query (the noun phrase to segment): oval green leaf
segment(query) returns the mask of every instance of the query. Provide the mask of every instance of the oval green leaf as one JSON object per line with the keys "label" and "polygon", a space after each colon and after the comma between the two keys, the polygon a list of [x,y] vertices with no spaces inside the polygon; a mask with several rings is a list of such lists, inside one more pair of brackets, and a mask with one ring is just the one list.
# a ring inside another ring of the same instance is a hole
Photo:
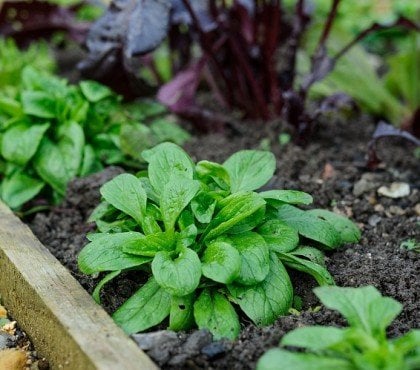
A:
{"label": "oval green leaf", "polygon": [[176,259],[172,260],[170,253],[166,252],[158,252],[155,256],[152,263],[152,269],[153,275],[159,285],[169,293],[176,296],[185,296],[195,291],[199,284],[201,276],[201,262],[196,252],[188,248],[184,248]]}

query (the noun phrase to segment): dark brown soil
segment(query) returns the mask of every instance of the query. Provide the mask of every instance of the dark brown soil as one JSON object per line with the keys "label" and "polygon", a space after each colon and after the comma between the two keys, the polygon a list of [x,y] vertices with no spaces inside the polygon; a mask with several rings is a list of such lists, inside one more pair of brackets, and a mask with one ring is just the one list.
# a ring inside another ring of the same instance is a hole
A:
{"label": "dark brown soil", "polygon": [[[315,200],[315,206],[330,209],[347,215],[357,222],[364,232],[360,243],[346,246],[327,255],[327,264],[338,285],[355,287],[370,284],[375,286],[384,294],[394,298],[404,304],[404,311],[391,326],[388,333],[392,336],[397,336],[420,324],[420,271],[419,254],[401,247],[401,243],[408,240],[420,241],[420,193],[419,162],[406,144],[393,141],[381,142],[379,152],[385,163],[375,171],[369,171],[365,166],[365,155],[373,127],[367,119],[360,118],[347,121],[330,119],[320,124],[310,145],[304,149],[292,145],[280,146],[275,133],[276,122],[266,127],[256,124],[226,133],[198,136],[186,145],[186,149],[196,160],[203,159],[222,161],[239,149],[266,147],[271,139],[271,147],[278,159],[278,168],[275,179],[270,185],[276,188],[297,189],[311,193]],[[295,290],[303,299],[305,308],[300,315],[280,318],[274,325],[264,328],[257,328],[248,322],[244,322],[241,334],[237,341],[211,343],[205,333],[180,334],[171,345],[159,344],[167,351],[148,351],[149,355],[164,368],[183,369],[252,369],[260,355],[269,348],[277,345],[281,337],[288,331],[298,326],[313,324],[344,325],[344,321],[334,312],[325,309],[315,312],[311,309],[319,305],[311,291],[315,284],[310,278],[293,273]],[[64,204],[47,214],[38,214],[30,224],[35,234],[73,274],[90,293],[97,280],[78,273],[76,261],[77,254],[86,242],[85,234],[93,228],[84,222],[93,208],[99,201],[98,187],[122,170],[110,167],[103,173],[75,181],[70,185],[67,198]],[[130,272],[104,290],[103,302],[107,311],[111,312],[138,288],[141,278]],[[388,185],[395,181],[408,183],[412,189],[410,195],[399,199],[386,198],[378,195],[376,191],[380,185]]]}

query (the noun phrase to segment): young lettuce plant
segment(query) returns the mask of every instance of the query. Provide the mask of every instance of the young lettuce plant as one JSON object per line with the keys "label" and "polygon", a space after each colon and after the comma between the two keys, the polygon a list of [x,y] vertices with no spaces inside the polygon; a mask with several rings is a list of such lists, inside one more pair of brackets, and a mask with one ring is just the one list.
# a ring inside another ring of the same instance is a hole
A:
{"label": "young lettuce plant", "polygon": [[272,349],[262,356],[257,365],[257,370],[277,370],[280,363],[285,369],[304,370],[322,369],[374,370],[412,370],[420,368],[420,330],[415,329],[396,339],[387,339],[386,329],[402,310],[402,305],[390,297],[384,297],[372,285],[360,288],[320,287],[315,289],[315,293],[326,307],[339,311],[348,320],[349,326],[344,328],[321,326],[313,326],[298,328],[285,335],[281,342],[281,346],[291,346],[306,349],[305,353],[290,352],[284,349]]}
{"label": "young lettuce plant", "polygon": [[[55,200],[59,200],[64,196],[68,182],[76,176],[83,176],[100,170],[104,164],[117,164],[133,167],[141,167],[145,165],[139,162],[138,152],[160,142],[168,140],[182,144],[189,136],[177,126],[162,117],[165,112],[163,107],[154,103],[150,103],[128,107],[122,105],[118,96],[105,86],[93,81],[83,81],[78,85],[69,85],[67,81],[50,74],[43,73],[27,65],[20,73],[20,84],[4,86],[0,94],[0,198],[12,208],[17,209],[36,196],[44,189],[47,195],[52,194]],[[4,68],[0,66],[0,76],[5,76],[4,83],[16,76],[16,70]],[[147,126],[139,123],[149,122]]]}
{"label": "young lettuce plant", "polygon": [[94,297],[99,301],[99,292],[103,285],[126,270],[143,270],[148,276],[147,282],[113,314],[114,320],[128,333],[143,331],[160,323],[169,316],[169,329],[184,330],[196,325],[211,331],[215,338],[234,338],[239,334],[240,324],[237,309],[239,307],[256,325],[269,325],[292,307],[293,289],[286,267],[311,274],[321,286],[335,284],[325,266],[322,250],[331,250],[344,243],[356,242],[360,236],[359,229],[348,219],[325,210],[317,209],[305,211],[297,207],[312,203],[312,197],[307,193],[291,190],[277,190],[257,191],[271,179],[275,170],[275,156],[270,152],[246,150],[235,153],[222,164],[206,161],[194,163],[184,150],[172,143],[163,143],[142,153],[149,170],[138,175],[122,174],[102,186],[101,191],[104,200],[93,213],[90,220],[96,222],[99,232],[87,236],[90,241],[81,252],[78,259],[80,270],[87,274],[108,272],[95,290]]}

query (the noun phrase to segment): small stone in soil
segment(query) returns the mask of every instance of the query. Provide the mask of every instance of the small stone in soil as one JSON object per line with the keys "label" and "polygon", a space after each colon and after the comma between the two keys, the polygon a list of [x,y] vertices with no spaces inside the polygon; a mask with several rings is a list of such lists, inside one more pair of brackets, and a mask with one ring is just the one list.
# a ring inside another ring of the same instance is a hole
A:
{"label": "small stone in soil", "polygon": [[213,360],[221,357],[225,354],[227,350],[223,342],[214,342],[209,344],[201,349],[201,353],[206,356],[207,356],[208,359]]}
{"label": "small stone in soil", "polygon": [[5,332],[1,331],[0,332],[0,350],[13,347],[16,345],[16,338],[13,336]]}
{"label": "small stone in soil", "polygon": [[353,189],[353,194],[357,197],[358,197],[363,194],[375,189],[378,185],[380,180],[380,177],[376,174],[370,173],[366,173],[361,176],[361,178],[354,184]]}
{"label": "small stone in soil", "polygon": [[377,224],[383,219],[379,216],[377,215],[373,215],[369,217],[368,221],[369,225],[373,227],[377,226]]}
{"label": "small stone in soil", "polygon": [[201,349],[212,342],[212,336],[210,332],[206,330],[201,330],[194,332],[190,335],[186,341],[183,346],[183,351],[184,353],[194,355],[200,352]]}
{"label": "small stone in soil", "polygon": [[393,182],[389,187],[385,186],[382,186],[377,190],[378,194],[386,197],[393,198],[400,198],[408,196],[410,193],[410,187],[407,183],[397,182]]}
{"label": "small stone in soil", "polygon": [[149,356],[155,361],[160,364],[163,364],[167,362],[171,356],[171,349],[179,345],[180,340],[175,332],[167,330],[162,330],[155,332],[149,333],[133,334],[132,337],[134,339],[141,349],[147,351]]}

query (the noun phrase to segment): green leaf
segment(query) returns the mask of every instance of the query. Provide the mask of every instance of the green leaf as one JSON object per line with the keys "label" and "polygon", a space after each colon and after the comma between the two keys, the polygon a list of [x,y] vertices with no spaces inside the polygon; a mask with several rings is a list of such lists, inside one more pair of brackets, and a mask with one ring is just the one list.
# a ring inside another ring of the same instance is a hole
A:
{"label": "green leaf", "polygon": [[277,349],[271,349],[264,354],[260,359],[257,364],[256,370],[278,370],[280,363],[282,368],[292,370],[355,370],[353,364],[343,359],[336,358],[312,354],[306,353],[295,353],[275,348]]}
{"label": "green leaf", "polygon": [[131,219],[125,219],[119,220],[112,222],[106,222],[101,220],[97,220],[96,223],[97,229],[102,233],[120,233],[132,231],[136,228],[137,224],[134,220],[130,218]]}
{"label": "green leaf", "polygon": [[240,330],[240,326],[238,317],[233,307],[227,299],[222,294],[205,289],[200,295],[194,305],[194,314],[195,320],[199,328],[209,330],[213,335],[214,340],[225,338],[232,340],[236,338]]}
{"label": "green leaf", "polygon": [[87,99],[92,102],[97,102],[105,98],[113,95],[112,91],[107,87],[95,81],[92,81],[87,80],[80,82],[79,86],[80,86],[82,92]]}
{"label": "green leaf", "polygon": [[1,188],[0,197],[11,209],[16,209],[18,208],[28,201],[32,199],[41,191],[45,184],[44,182],[38,179],[33,178],[20,171],[17,171],[12,175],[3,179]]}
{"label": "green leaf", "polygon": [[167,252],[158,252],[155,256],[152,263],[152,269],[153,275],[159,285],[169,293],[176,296],[182,296],[187,295],[195,291],[199,284],[201,276],[201,262],[196,252],[188,248],[184,248],[175,260],[171,259],[171,254]]}
{"label": "green leaf", "polygon": [[198,181],[187,179],[189,178],[176,177],[172,177],[164,187],[162,192],[160,205],[164,224],[166,230],[173,230],[176,222],[183,209],[189,204],[200,188],[200,185]]}
{"label": "green leaf", "polygon": [[141,154],[143,150],[150,148],[152,146],[158,144],[152,133],[149,127],[138,123],[134,124],[130,123],[126,123],[121,126],[120,137],[120,144],[122,152],[130,156],[136,160],[140,162],[144,163],[144,160]]}
{"label": "green leaf", "polygon": [[298,347],[308,349],[312,351],[317,351],[327,349],[332,346],[345,340],[345,336],[346,330],[334,327],[322,326],[312,326],[306,327],[298,328],[286,334],[281,341],[281,345]]}
{"label": "green leaf", "polygon": [[210,223],[213,216],[216,205],[216,200],[212,196],[207,193],[202,191],[203,192],[199,192],[191,202],[191,209],[196,219],[201,223]]}
{"label": "green leaf", "polygon": [[238,194],[234,194],[224,199],[223,207],[216,215],[207,227],[203,234],[204,241],[208,241],[221,235],[242,221],[256,212],[265,205],[265,201],[255,193],[240,193]]}
{"label": "green leaf", "polygon": [[254,150],[243,150],[234,154],[224,162],[223,166],[227,171],[230,177],[232,193],[240,191],[251,191],[259,188],[266,184],[272,177],[274,173],[276,165],[276,161],[274,156],[271,152],[267,152]]}
{"label": "green leaf", "polygon": [[83,150],[83,158],[79,173],[80,176],[83,177],[93,173],[98,172],[103,168],[101,163],[99,161],[92,146],[90,145],[85,145],[84,149]]}
{"label": "green leaf", "polygon": [[182,247],[180,246],[187,247],[188,247],[194,244],[198,233],[197,227],[193,224],[192,224],[187,227],[181,230],[181,231],[178,235],[178,237],[177,246]]}
{"label": "green leaf", "polygon": [[197,163],[196,167],[196,171],[200,179],[206,183],[208,183],[210,178],[215,183],[222,189],[226,190],[230,189],[230,178],[228,173],[226,169],[220,164],[204,160]]}
{"label": "green leaf", "polygon": [[142,152],[142,157],[149,163],[148,172],[150,181],[155,191],[159,194],[161,194],[165,185],[169,183],[171,177],[184,177],[189,179],[193,179],[194,169],[193,164],[190,158],[184,150],[175,144],[171,143],[162,143],[151,149]]}
{"label": "green leaf", "polygon": [[135,245],[140,241],[144,239],[144,235],[136,232],[124,232],[126,233],[106,234],[95,234],[90,237],[92,241],[83,248],[78,257],[78,264],[81,271],[86,274],[92,274],[96,272],[122,270],[142,265],[151,261],[151,258],[132,255],[123,252],[123,248],[131,245]]}
{"label": "green leaf", "polygon": [[330,249],[334,249],[340,244],[341,240],[340,235],[331,224],[324,220],[319,218],[315,214],[311,214],[306,211],[301,210],[293,206],[285,204],[278,207],[277,214],[278,218],[286,223],[286,224],[295,229],[303,236],[321,243]]}
{"label": "green leaf", "polygon": [[169,324],[169,329],[176,331],[184,330],[188,330],[193,326],[194,322],[193,308],[194,302],[194,294],[190,294],[182,297],[172,296],[171,301],[170,315]]}
{"label": "green leaf", "polygon": [[58,146],[60,150],[66,165],[68,176],[72,178],[76,177],[79,173],[80,168],[82,164],[83,156],[84,152],[85,140],[84,132],[82,128],[78,123],[74,122],[67,122],[59,127],[58,134],[59,141]]}
{"label": "green leaf", "polygon": [[228,230],[229,235],[230,234],[240,234],[249,231],[253,230],[256,226],[260,225],[264,220],[266,216],[266,207],[267,206],[263,205],[252,214],[239,221],[238,223]]}
{"label": "green leaf", "polygon": [[240,269],[238,277],[236,278],[236,282],[246,285],[253,285],[262,281],[266,278],[270,268],[269,248],[262,237],[256,233],[252,232],[246,232],[246,233],[230,236],[229,240],[239,253],[240,257]]}
{"label": "green leaf", "polygon": [[59,195],[65,195],[67,184],[71,179],[66,169],[66,163],[59,148],[46,138],[44,138],[41,143],[39,149],[34,158],[34,167],[40,177],[52,187]]}
{"label": "green leaf", "polygon": [[56,101],[50,94],[46,92],[36,91],[23,91],[21,95],[23,110],[25,114],[35,116],[41,118],[55,118],[57,113],[56,108]]}
{"label": "green leaf", "polygon": [[264,239],[270,249],[271,250],[277,252],[288,252],[296,248],[298,244],[299,240],[298,232],[294,229],[282,221],[277,219],[273,219],[266,222],[258,227],[257,231]]}
{"label": "green leaf", "polygon": [[358,288],[338,287],[320,287],[314,289],[315,294],[319,297],[322,303],[328,308],[339,311],[347,320],[352,327],[359,328],[369,334],[380,338],[384,337],[386,328],[402,310],[402,305],[393,299],[388,297],[382,297],[379,291],[374,286],[367,286]]}
{"label": "green leaf", "polygon": [[3,112],[11,116],[16,117],[21,116],[23,113],[22,107],[19,101],[9,98],[5,96],[1,96],[3,97],[0,97],[0,112]]}
{"label": "green leaf", "polygon": [[134,244],[127,245],[123,247],[123,252],[141,256],[145,256],[154,257],[158,252],[163,251],[170,251],[174,249],[175,245],[175,236],[173,230],[168,232],[158,232],[154,234],[150,234],[139,240]]}
{"label": "green leaf", "polygon": [[2,140],[1,151],[2,156],[7,160],[16,164],[23,166],[34,156],[45,133],[51,125],[49,124],[38,124],[20,123],[11,127],[5,132]]}
{"label": "green leaf", "polygon": [[160,323],[168,316],[170,311],[171,297],[165,290],[161,288],[153,278],[150,278],[148,282],[123,304],[112,316],[115,322],[128,334],[130,334],[143,331]]}
{"label": "green leaf", "polygon": [[149,179],[146,177],[140,177],[139,180],[142,184],[143,187],[146,192],[147,196],[147,198],[151,200],[157,204],[159,204],[160,200],[160,196],[155,192],[151,184]]}
{"label": "green leaf", "polygon": [[290,253],[278,253],[281,260],[287,266],[296,270],[304,272],[309,274],[313,276],[319,285],[334,285],[334,279],[325,267],[316,263],[298,256],[296,256]]}
{"label": "green leaf", "polygon": [[324,253],[320,250],[316,248],[307,246],[299,246],[299,247],[291,252],[289,253],[291,254],[298,257],[302,258],[302,257],[320,265],[325,267],[325,257]]}
{"label": "green leaf", "polygon": [[241,308],[245,313],[255,324],[260,326],[272,324],[279,316],[285,314],[291,306],[293,299],[293,290],[291,282],[286,270],[276,255],[271,252],[270,259],[270,271],[264,281],[253,286],[229,285],[228,289],[234,300]]}
{"label": "green leaf", "polygon": [[[420,360],[420,354],[418,349],[420,348],[420,329],[413,329],[404,335],[398,338],[393,340],[392,343],[395,347],[398,353],[407,354],[412,351],[417,349],[417,357],[414,352],[412,356],[417,359],[418,364]],[[416,367],[410,367],[410,369],[414,369]]]}
{"label": "green leaf", "polygon": [[150,124],[150,128],[156,136],[159,142],[168,141],[172,142],[178,145],[183,145],[186,141],[190,139],[190,134],[175,123],[170,121],[167,117],[162,119],[156,119]]}
{"label": "green leaf", "polygon": [[141,181],[136,177],[130,174],[121,174],[105,184],[101,187],[100,192],[105,200],[116,208],[127,214],[136,220],[140,224],[142,223],[146,213],[146,206],[147,198],[145,190],[143,189]]}
{"label": "green leaf", "polygon": [[313,215],[327,222],[332,225],[339,234],[341,238],[341,243],[353,243],[357,242],[360,238],[361,234],[360,230],[355,223],[354,223],[346,217],[327,210],[321,209],[314,209],[309,211],[308,210],[308,214]]}
{"label": "green leaf", "polygon": [[307,205],[312,203],[313,199],[311,195],[307,193],[301,191],[291,190],[271,190],[262,192],[258,194],[264,198],[264,199],[268,199],[275,200],[290,204],[295,204],[297,205],[302,204]]}
{"label": "green leaf", "polygon": [[122,270],[117,270],[109,273],[105,275],[97,285],[94,290],[92,294],[92,298],[94,299],[96,303],[100,304],[100,293],[105,284],[106,284],[110,281],[116,277],[121,274]]}
{"label": "green leaf", "polygon": [[231,245],[225,242],[216,240],[216,241],[211,242],[204,252],[202,259],[202,271],[203,275],[212,280],[220,283],[229,284],[238,277],[241,267],[241,257],[237,249]]}

